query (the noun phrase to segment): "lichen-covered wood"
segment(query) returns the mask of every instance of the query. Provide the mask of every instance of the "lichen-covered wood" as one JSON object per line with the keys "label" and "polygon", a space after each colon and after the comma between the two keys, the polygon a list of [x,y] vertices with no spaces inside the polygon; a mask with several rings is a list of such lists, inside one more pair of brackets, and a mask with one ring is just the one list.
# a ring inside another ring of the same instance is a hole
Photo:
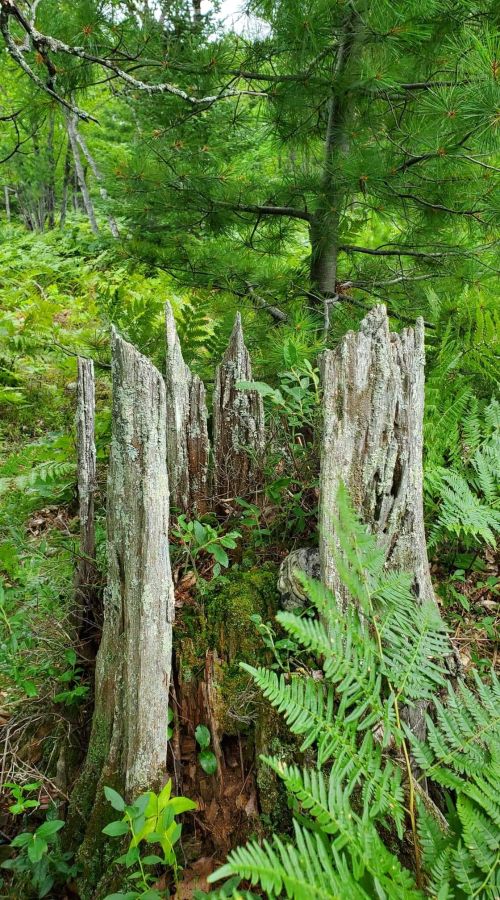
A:
{"label": "lichen-covered wood", "polygon": [[319,552],[317,548],[300,548],[291,551],[283,560],[279,569],[277,588],[281,598],[281,607],[287,611],[291,611],[303,608],[307,605],[308,601],[306,590],[296,575],[305,573],[309,578],[319,580],[321,573]]}
{"label": "lichen-covered wood", "polygon": [[213,431],[216,498],[220,504],[229,503],[236,497],[251,497],[258,500],[258,487],[262,480],[261,461],[264,444],[264,418],[262,397],[254,391],[239,390],[236,386],[238,381],[252,381],[252,368],[249,354],[244,342],[240,312],[237,315],[229,343],[215,377],[213,408]]}
{"label": "lichen-covered wood", "polygon": [[335,350],[323,353],[322,366],[324,427],[321,460],[319,521],[322,576],[325,584],[333,590],[342,607],[348,602],[347,593],[338,576],[332,551],[336,544],[333,522],[336,510],[336,497],[339,481],[344,482],[361,517],[367,523],[385,551],[387,568],[413,572],[415,597],[422,601],[435,599],[430,577],[424,529],[422,481],[422,428],[424,397],[424,332],[422,320],[398,333],[391,333],[385,305],[373,309],[362,322],[358,332],[348,332]]}
{"label": "lichen-covered wood", "polygon": [[167,430],[167,461],[172,505],[185,513],[203,514],[208,510],[209,486],[209,445],[205,389],[202,381],[184,362],[171,305],[167,302],[165,308],[166,342],[166,374]]}
{"label": "lichen-covered wood", "polygon": [[80,529],[80,544],[75,583],[77,628],[80,636],[83,640],[92,632],[98,618],[96,585],[97,577],[95,558],[95,531],[94,508],[96,485],[95,410],[95,393],[93,360],[86,358],[78,357],[77,366],[77,397],[76,420],[77,467]]}
{"label": "lichen-covered wood", "polygon": [[81,897],[90,897],[106,862],[101,829],[110,815],[109,805],[103,801],[103,787],[108,784],[131,797],[141,789],[158,786],[165,772],[167,748],[167,721],[174,605],[168,546],[169,497],[166,464],[166,406],[164,381],[154,366],[113,330],[112,337],[113,400],[112,433],[107,497],[108,581],[105,598],[103,635],[96,663],[95,707],[87,759],[75,791],[74,806],[86,819],[85,839],[79,853],[82,874]]}

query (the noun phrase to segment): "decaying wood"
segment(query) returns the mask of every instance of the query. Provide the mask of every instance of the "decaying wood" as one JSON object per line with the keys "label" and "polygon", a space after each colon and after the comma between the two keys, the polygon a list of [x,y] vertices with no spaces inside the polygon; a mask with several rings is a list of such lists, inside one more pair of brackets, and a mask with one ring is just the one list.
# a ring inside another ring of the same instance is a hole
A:
{"label": "decaying wood", "polygon": [[209,483],[209,442],[207,426],[207,412],[204,385],[200,378],[192,372],[184,362],[171,305],[167,302],[165,308],[166,338],[166,374],[167,424],[167,460],[172,504],[184,513],[204,514],[208,509]]}
{"label": "decaying wood", "polygon": [[80,778],[75,800],[89,817],[85,840],[79,853],[87,895],[99,869],[99,855],[102,847],[103,787],[108,784],[131,797],[139,790],[158,786],[165,772],[167,751],[167,724],[174,601],[168,549],[169,496],[166,464],[166,406],[164,381],[154,366],[112,330],[113,407],[107,505],[108,558],[108,581],[105,599],[103,635],[96,663],[95,707],[87,760]]}
{"label": "decaying wood", "polygon": [[217,761],[217,776],[220,782],[224,779],[225,764],[221,746],[221,727],[217,713],[219,704],[218,700],[217,691],[216,666],[219,662],[216,651],[207,650],[205,664],[205,677],[201,685],[204,707],[210,727],[213,751]]}
{"label": "decaying wood", "polygon": [[249,354],[244,342],[240,312],[237,315],[229,343],[221,363],[216,372],[213,405],[214,459],[216,494],[219,503],[237,497],[255,496],[262,476],[260,471],[264,440],[264,418],[262,397],[254,391],[237,390],[237,381],[252,381],[252,368]]}
{"label": "decaying wood", "polygon": [[421,601],[435,599],[430,576],[424,529],[422,479],[422,429],[424,398],[424,332],[422,320],[398,334],[390,332],[386,308],[382,304],[373,309],[362,322],[358,332],[348,332],[335,351],[326,351],[322,358],[324,428],[321,461],[319,522],[322,577],[325,584],[333,590],[342,607],[348,602],[347,592],[338,575],[332,550],[337,545],[333,525],[339,481],[344,482],[362,519],[367,523],[385,552],[387,568],[414,573],[414,594]]}
{"label": "decaying wood", "polygon": [[78,357],[77,366],[77,399],[76,422],[78,495],[79,499],[80,545],[75,584],[78,632],[82,639],[91,634],[99,619],[97,583],[98,577],[95,559],[95,532],[94,509],[96,481],[95,414],[95,398],[94,369],[92,360]]}

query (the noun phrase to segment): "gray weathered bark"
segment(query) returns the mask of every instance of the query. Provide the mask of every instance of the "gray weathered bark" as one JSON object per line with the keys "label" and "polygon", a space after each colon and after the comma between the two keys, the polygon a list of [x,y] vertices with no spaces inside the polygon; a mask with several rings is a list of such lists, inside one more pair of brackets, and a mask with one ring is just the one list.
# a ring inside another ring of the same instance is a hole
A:
{"label": "gray weathered bark", "polygon": [[319,551],[315,548],[300,548],[291,551],[283,560],[279,569],[277,587],[281,600],[280,604],[282,608],[288,611],[304,608],[308,602],[307,593],[297,575],[305,573],[309,578],[319,580],[321,575]]}
{"label": "gray weathered bark", "polygon": [[341,606],[346,607],[348,595],[338,576],[332,551],[336,544],[333,524],[339,481],[344,482],[361,517],[367,523],[385,552],[387,568],[414,573],[414,592],[419,601],[435,600],[430,576],[424,528],[422,478],[422,428],[424,397],[424,332],[422,320],[398,334],[390,333],[386,308],[382,305],[373,309],[363,321],[358,333],[348,332],[335,351],[325,351],[322,361],[324,424],[320,484],[320,550],[323,581],[335,594]]}
{"label": "gray weathered bark", "polygon": [[76,427],[77,449],[77,465],[80,531],[80,553],[76,573],[76,596],[78,629],[81,637],[84,637],[88,627],[94,625],[97,617],[95,607],[97,575],[95,559],[95,536],[94,505],[96,486],[96,453],[94,433],[95,427],[95,402],[94,369],[92,360],[78,356]]}
{"label": "gray weathered bark", "polygon": [[167,722],[174,604],[168,545],[169,496],[166,463],[166,406],[164,381],[153,365],[112,330],[113,405],[112,432],[108,485],[108,582],[105,600],[103,635],[96,662],[95,708],[87,759],[73,796],[73,805],[87,820],[86,834],[79,853],[82,873],[81,897],[91,897],[104,865],[102,826],[110,817],[109,805],[103,801],[103,787],[108,784],[131,797],[143,788],[159,786],[165,771],[167,748]]}
{"label": "gray weathered bark", "polygon": [[167,424],[167,462],[172,504],[185,513],[203,514],[208,510],[209,483],[209,442],[207,426],[207,412],[204,386],[200,378],[192,372],[184,362],[171,305],[167,302],[165,308],[166,338],[166,374]]}
{"label": "gray weathered bark", "polygon": [[264,416],[262,398],[256,392],[238,390],[235,385],[240,381],[251,381],[253,376],[250,357],[244,342],[240,313],[237,313],[232,335],[221,363],[216,372],[213,405],[213,429],[216,496],[219,502],[255,494],[262,479],[260,460],[264,445]]}

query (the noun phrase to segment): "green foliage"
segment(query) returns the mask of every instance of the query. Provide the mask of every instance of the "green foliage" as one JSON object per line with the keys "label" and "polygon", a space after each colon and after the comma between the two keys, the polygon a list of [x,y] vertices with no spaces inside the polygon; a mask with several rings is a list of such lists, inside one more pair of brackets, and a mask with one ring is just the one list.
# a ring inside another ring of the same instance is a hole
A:
{"label": "green foliage", "polygon": [[320,388],[318,372],[306,356],[302,356],[292,338],[286,337],[282,346],[283,362],[291,368],[278,373],[276,389],[263,381],[239,382],[238,387],[243,390],[255,390],[265,399],[269,440],[269,450],[266,461],[266,496],[271,504],[279,505],[281,514],[274,519],[272,537],[279,535],[282,540],[308,530],[309,521],[316,509],[315,494],[319,453],[317,443],[320,430]]}
{"label": "green foliage", "polygon": [[497,893],[499,884],[500,838],[500,810],[498,789],[500,778],[500,682],[493,672],[490,685],[486,685],[474,672],[474,691],[462,683],[455,691],[449,684],[446,703],[435,699],[435,722],[427,715],[428,736],[425,745],[411,737],[415,758],[425,776],[446,790],[454,792],[456,813],[449,818],[449,828],[444,834],[435,828],[424,808],[420,810],[421,821],[420,830],[423,850],[430,875],[430,890],[440,891],[446,883],[451,892],[477,896],[492,896]]}
{"label": "green foliage", "polygon": [[[196,809],[196,804],[186,797],[171,797],[172,783],[170,779],[157,795],[153,790],[138,796],[130,806],[114,789],[108,787],[104,788],[106,798],[114,809],[123,815],[118,819],[106,825],[102,832],[110,837],[116,837],[128,840],[128,850],[114,861],[126,868],[126,883],[131,889],[107,896],[106,900],[140,900],[159,900],[168,893],[151,888],[157,880],[154,869],[159,865],[169,868],[176,882],[178,875],[178,866],[174,847],[181,835],[182,825],[176,821],[176,817],[187,811]],[[148,852],[147,844],[159,845],[163,856]]]}
{"label": "green foliage", "polygon": [[209,749],[211,741],[211,737],[209,729],[203,725],[198,725],[195,731],[195,738],[200,750],[198,754],[198,760],[202,768],[207,774],[212,775],[217,771],[217,760],[215,754]]}
{"label": "green foliage", "polygon": [[281,637],[277,634],[276,630],[271,621],[264,622],[260,614],[256,613],[250,616],[250,620],[255,626],[258,633],[261,638],[264,645],[272,654],[274,658],[273,662],[268,666],[272,670],[278,670],[290,673],[292,666],[296,666],[301,652],[297,643],[288,637]]}
{"label": "green foliage", "polygon": [[76,867],[71,864],[72,854],[61,850],[58,833],[64,827],[64,821],[47,817],[46,821],[36,828],[35,832],[22,832],[16,835],[10,845],[14,849],[20,850],[17,856],[2,862],[1,867],[14,873],[20,884],[24,882],[28,884],[33,891],[33,897],[42,898],[48,896],[54,886],[63,886],[69,878],[74,877],[76,873]]}
{"label": "green foliage", "polygon": [[[500,405],[495,398],[488,405],[480,404],[468,387],[460,393],[453,407],[448,410],[446,425],[449,429],[444,448],[440,449],[430,444],[429,458],[426,469],[425,484],[428,501],[433,513],[433,522],[429,535],[429,543],[432,548],[455,536],[465,548],[477,546],[481,541],[495,547],[496,535],[500,529],[500,490],[497,477],[500,463]],[[440,429],[444,436],[443,428],[440,424]]]}
{"label": "green foliage", "polygon": [[[322,677],[293,673],[286,678],[268,669],[242,664],[272,704],[283,715],[292,732],[303,737],[302,750],[314,747],[318,766],[300,769],[273,757],[265,760],[283,780],[295,806],[294,841],[253,842],[231,853],[227,863],[210,880],[236,875],[262,887],[267,896],[312,897],[422,897],[422,866],[416,862],[419,885],[394,851],[394,839],[403,839],[407,805],[416,817],[413,774],[412,791],[408,792],[409,740],[426,777],[449,790],[449,823],[447,831],[419,803],[418,824],[426,870],[440,896],[495,897],[500,837],[497,802],[500,774],[498,770],[500,739],[498,681],[489,688],[477,678],[477,695],[461,683],[455,691],[449,686],[448,704],[435,700],[436,691],[445,685],[446,658],[450,651],[449,639],[433,604],[416,605],[408,575],[384,572],[384,556],[367,530],[359,523],[341,487],[338,498],[339,515],[335,525],[341,548],[335,562],[353,601],[345,612],[340,611],[333,596],[320,584],[303,577],[319,619],[303,618],[283,611],[276,616],[291,638],[316,656],[322,667]],[[419,704],[424,697],[435,703],[436,725],[428,715],[428,741],[419,744],[402,720],[402,708]],[[406,784],[398,756],[406,761]]]}
{"label": "green foliage", "polygon": [[28,810],[34,810],[38,809],[40,805],[40,801],[29,796],[34,792],[39,790],[41,786],[41,782],[35,782],[23,785],[9,782],[5,782],[2,788],[8,790],[15,802],[9,807],[9,811],[14,815],[19,815],[24,813]]}
{"label": "green foliage", "polygon": [[192,565],[195,572],[197,571],[196,559],[207,555],[211,556],[215,564],[213,570],[214,576],[220,575],[221,569],[229,567],[229,557],[226,549],[236,549],[237,541],[242,535],[236,531],[225,532],[222,526],[210,524],[208,521],[204,522],[197,520],[189,520],[183,513],[178,517],[176,526],[172,530],[172,534],[178,541],[185,556]]}

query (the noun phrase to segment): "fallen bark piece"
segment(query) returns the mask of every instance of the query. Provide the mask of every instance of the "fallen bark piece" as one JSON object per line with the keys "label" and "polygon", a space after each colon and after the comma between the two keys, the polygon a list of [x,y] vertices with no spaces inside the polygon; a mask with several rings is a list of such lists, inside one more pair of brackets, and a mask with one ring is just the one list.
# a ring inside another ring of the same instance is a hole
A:
{"label": "fallen bark piece", "polygon": [[291,551],[280,564],[277,587],[281,598],[281,607],[288,611],[304,608],[308,604],[307,594],[298,577],[302,572],[312,579],[319,580],[321,571],[319,553],[317,548],[301,548]]}

